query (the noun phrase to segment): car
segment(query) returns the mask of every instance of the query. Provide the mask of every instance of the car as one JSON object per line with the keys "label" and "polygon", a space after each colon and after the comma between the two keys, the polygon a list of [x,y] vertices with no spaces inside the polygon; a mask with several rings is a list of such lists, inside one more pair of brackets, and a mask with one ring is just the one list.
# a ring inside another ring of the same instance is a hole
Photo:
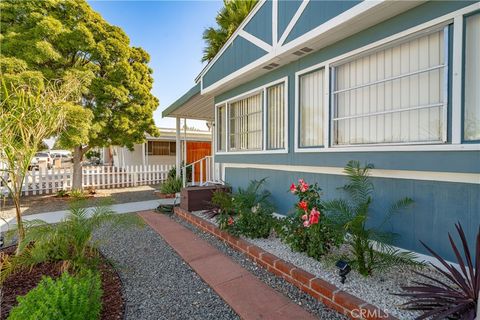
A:
{"label": "car", "polygon": [[46,164],[47,169],[51,169],[53,165],[53,160],[48,152],[37,152],[32,159],[29,168],[31,170],[35,169],[39,169],[43,162]]}

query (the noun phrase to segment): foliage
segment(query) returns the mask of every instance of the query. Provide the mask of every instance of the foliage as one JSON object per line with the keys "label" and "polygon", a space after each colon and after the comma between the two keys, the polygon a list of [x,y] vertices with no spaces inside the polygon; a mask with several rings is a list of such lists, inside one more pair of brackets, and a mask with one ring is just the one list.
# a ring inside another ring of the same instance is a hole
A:
{"label": "foliage", "polygon": [[25,238],[19,243],[18,247],[20,254],[14,257],[5,257],[1,262],[0,283],[4,281],[9,275],[21,269],[30,268],[39,263],[47,262],[63,261],[65,270],[77,271],[82,269],[95,267],[98,242],[108,236],[106,232],[102,232],[98,241],[93,241],[92,237],[94,230],[104,225],[111,228],[141,225],[141,220],[135,215],[115,214],[108,205],[103,204],[91,210],[86,209],[83,201],[73,201],[68,216],[58,224],[50,224],[41,220],[34,220],[25,222],[26,231]]}
{"label": "foliage", "polygon": [[430,276],[417,272],[415,272],[426,280],[426,282],[414,281],[415,286],[402,287],[403,290],[408,292],[398,295],[409,297],[413,299],[403,305],[403,306],[410,310],[419,310],[425,312],[416,319],[436,318],[437,319],[450,318],[474,320],[479,303],[480,287],[480,228],[478,229],[476,239],[475,256],[472,260],[471,252],[464,232],[462,227],[459,223],[455,225],[461,241],[463,249],[463,256],[449,233],[448,234],[452,249],[456,257],[459,269],[448,263],[429,247],[422,242],[423,246],[431,253],[444,268],[431,264],[434,268],[449,280],[448,282],[433,278]]}
{"label": "foliage", "polygon": [[58,190],[56,193],[56,197],[68,197],[69,195],[69,194],[68,190],[62,189]]}
{"label": "foliage", "polygon": [[85,155],[87,159],[95,158],[96,156],[96,158],[100,158],[100,152],[97,150],[89,150]]}
{"label": "foliage", "polygon": [[204,49],[204,53],[202,58],[202,62],[207,61],[211,61],[251,11],[259,0],[224,0],[224,6],[217,15],[216,18],[217,28],[210,27],[205,30],[203,34],[203,38],[206,43],[206,47]]}
{"label": "foliage", "polygon": [[166,194],[174,194],[180,192],[183,184],[181,178],[169,178],[161,184],[160,189],[161,193]]}
{"label": "foliage", "polygon": [[266,179],[258,180],[252,180],[246,189],[239,188],[237,193],[231,194],[223,190],[219,190],[214,193],[212,197],[212,204],[217,208],[219,228],[235,235],[243,235],[252,238],[267,238],[275,224],[276,220],[273,216],[274,207],[269,201],[270,193],[266,190],[261,190]]}
{"label": "foliage", "polygon": [[[174,166],[168,171],[167,178],[176,178],[176,167]],[[191,181],[192,171],[192,166],[190,166],[186,168],[186,172],[187,180],[190,181]],[[182,179],[183,175],[183,170],[181,170],[180,172],[180,176]],[[181,167],[182,168],[184,167],[184,163],[182,160]]]}
{"label": "foliage", "polygon": [[[0,3],[2,30],[2,59],[7,62],[5,67],[2,66],[2,77],[13,83],[35,82],[41,85],[41,79],[66,79],[70,77],[76,77],[84,80],[81,90],[81,98],[71,100],[68,110],[65,129],[59,137],[59,147],[76,150],[74,170],[78,171],[83,154],[91,148],[112,145],[125,146],[131,149],[134,144],[144,141],[145,133],[157,136],[158,132],[153,120],[153,113],[158,105],[158,101],[151,92],[153,83],[152,70],[148,65],[150,57],[142,48],[132,47],[128,36],[118,27],[110,25],[83,0],[73,0],[59,1],[54,0],[28,1],[5,0]],[[74,188],[81,188],[81,175],[74,174]]]}
{"label": "foliage", "polygon": [[69,196],[75,201],[76,200],[82,200],[86,199],[87,196],[83,190],[78,189],[74,189],[69,192]]}
{"label": "foliage", "polygon": [[0,178],[7,187],[15,205],[19,239],[23,239],[24,231],[21,217],[20,198],[23,183],[32,159],[45,139],[57,133],[62,129],[64,117],[64,106],[69,99],[77,94],[80,83],[75,79],[71,79],[67,82],[47,82],[40,86],[24,84],[20,85],[2,81],[3,88],[0,105],[0,126],[1,130],[0,141],[0,163],[7,165],[1,170]]}
{"label": "foliage", "polygon": [[68,319],[72,320],[99,319],[101,310],[101,298],[102,294],[100,278],[98,274],[90,272],[86,272],[82,275],[73,276],[65,272],[58,279],[54,280],[49,277],[43,277],[38,286],[22,297],[17,297],[19,304],[11,310],[8,320],[59,320]]}
{"label": "foliage", "polygon": [[277,232],[284,242],[288,244],[293,250],[307,253],[308,256],[318,259],[327,253],[333,246],[337,246],[342,240],[341,233],[334,228],[328,217],[323,214],[323,206],[320,197],[320,189],[317,183],[313,184],[308,184],[303,179],[299,179],[298,184],[292,184],[290,188],[290,192],[298,196],[298,202],[295,207],[295,213],[284,219],[280,229],[279,227]]}
{"label": "foliage", "polygon": [[[382,269],[393,265],[402,263],[415,264],[413,258],[415,257],[412,253],[397,250],[389,245],[396,235],[390,232],[381,231],[381,228],[389,221],[392,216],[413,203],[413,200],[407,197],[400,200],[393,204],[386,214],[383,222],[377,227],[368,227],[367,224],[370,213],[370,207],[373,200],[372,195],[374,187],[369,177],[369,170],[373,168],[371,164],[361,167],[358,161],[350,161],[346,166],[344,172],[348,175],[350,182],[341,188],[347,192],[351,199],[347,200],[340,199],[329,201],[324,204],[326,209],[330,214],[331,219],[344,233],[353,258],[350,262],[352,266],[356,268],[361,275],[368,276],[376,269]],[[372,240],[376,241],[379,247],[376,247]]]}

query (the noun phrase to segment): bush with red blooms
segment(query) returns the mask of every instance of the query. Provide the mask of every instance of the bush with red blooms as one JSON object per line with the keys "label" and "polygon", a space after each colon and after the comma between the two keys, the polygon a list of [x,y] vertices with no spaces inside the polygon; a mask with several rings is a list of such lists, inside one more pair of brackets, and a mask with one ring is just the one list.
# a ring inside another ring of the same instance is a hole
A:
{"label": "bush with red blooms", "polygon": [[313,258],[318,259],[329,251],[332,247],[337,246],[341,243],[342,239],[341,233],[337,231],[329,221],[328,217],[322,214],[323,206],[320,197],[320,189],[317,183],[313,184],[309,184],[302,179],[299,179],[297,184],[293,183],[290,187],[290,192],[298,197],[298,201],[295,207],[295,213],[286,218],[282,228],[278,232],[283,241],[289,245],[295,251],[304,252]]}

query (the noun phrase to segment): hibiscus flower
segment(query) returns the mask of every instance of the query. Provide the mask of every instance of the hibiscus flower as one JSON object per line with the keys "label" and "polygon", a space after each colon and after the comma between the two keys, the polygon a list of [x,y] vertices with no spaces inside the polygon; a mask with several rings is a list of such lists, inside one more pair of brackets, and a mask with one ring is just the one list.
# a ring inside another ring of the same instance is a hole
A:
{"label": "hibiscus flower", "polygon": [[298,205],[299,208],[305,211],[308,209],[308,204],[307,202],[302,200],[302,201],[299,202]]}
{"label": "hibiscus flower", "polygon": [[310,217],[309,222],[311,224],[317,224],[319,222],[320,212],[315,208],[313,208],[310,213]]}
{"label": "hibiscus flower", "polygon": [[293,195],[294,194],[297,192],[297,188],[295,184],[293,182],[290,187],[290,191]]}

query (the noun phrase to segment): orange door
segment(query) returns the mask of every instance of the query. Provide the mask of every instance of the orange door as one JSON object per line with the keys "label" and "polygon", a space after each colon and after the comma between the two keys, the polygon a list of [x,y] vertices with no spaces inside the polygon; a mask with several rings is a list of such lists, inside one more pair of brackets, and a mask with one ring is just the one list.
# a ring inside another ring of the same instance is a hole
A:
{"label": "orange door", "polygon": [[[211,142],[187,142],[187,164],[194,162],[203,158],[211,155]],[[200,163],[194,164],[195,178],[196,182],[200,181]],[[203,181],[205,181],[206,167],[206,162],[203,162]]]}

